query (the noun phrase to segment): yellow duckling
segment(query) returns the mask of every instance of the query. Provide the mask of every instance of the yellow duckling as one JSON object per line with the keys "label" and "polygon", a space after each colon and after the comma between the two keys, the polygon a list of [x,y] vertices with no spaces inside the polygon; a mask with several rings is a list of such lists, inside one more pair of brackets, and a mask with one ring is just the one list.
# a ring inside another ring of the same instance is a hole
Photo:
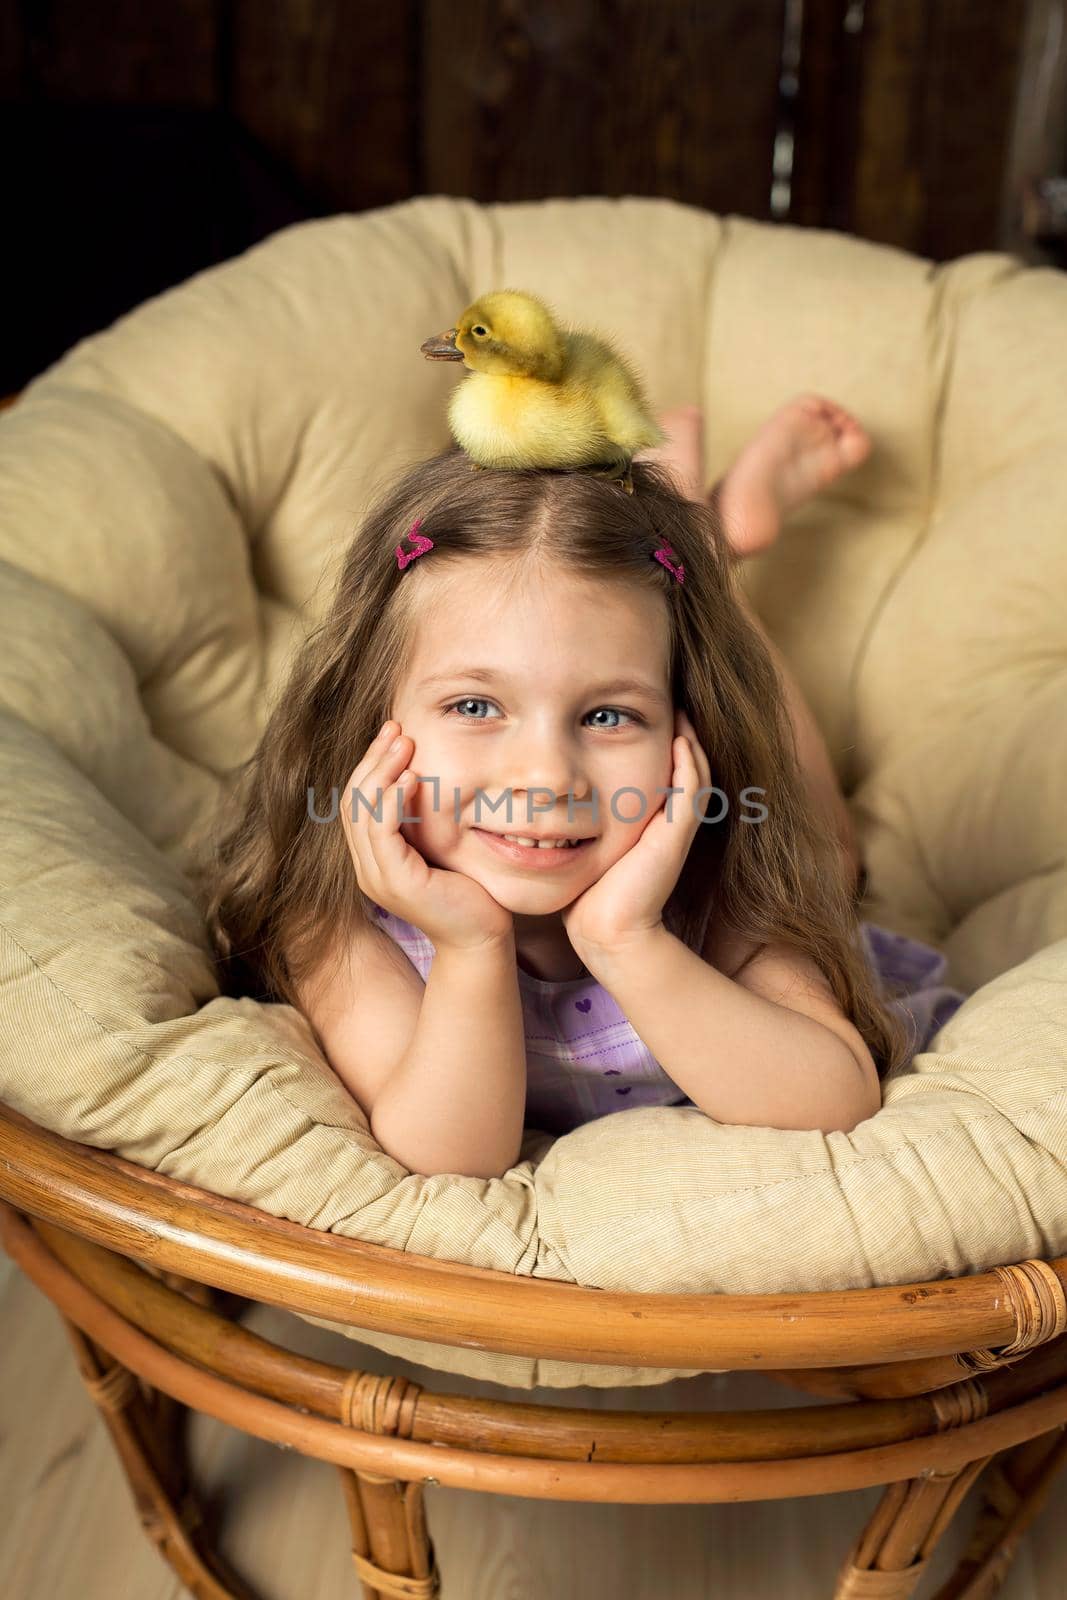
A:
{"label": "yellow duckling", "polygon": [[537,467],[568,469],[586,468],[620,483],[627,493],[634,493],[630,467],[636,450],[663,444],[667,438],[650,413],[637,375],[608,339],[560,326],[545,303],[535,295],[514,289],[484,293],[463,312],[454,328],[420,345],[427,360],[462,361],[472,375],[454,388],[447,410],[453,439],[466,451],[474,467],[506,469]]}

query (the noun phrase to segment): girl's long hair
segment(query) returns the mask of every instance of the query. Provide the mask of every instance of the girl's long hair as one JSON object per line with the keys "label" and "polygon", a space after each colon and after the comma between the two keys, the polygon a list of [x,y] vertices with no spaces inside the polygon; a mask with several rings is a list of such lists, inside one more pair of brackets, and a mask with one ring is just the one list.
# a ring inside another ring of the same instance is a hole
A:
{"label": "girl's long hair", "polygon": [[[738,602],[734,564],[715,507],[684,498],[658,462],[632,463],[633,496],[595,473],[538,469],[474,471],[462,450],[452,449],[412,467],[371,505],[347,551],[329,612],[299,650],[255,753],[240,771],[204,872],[202,895],[224,992],[299,1005],[298,986],[334,952],[339,959],[349,934],[372,921],[372,899],[359,887],[342,828],[315,822],[338,806],[351,773],[387,718],[411,653],[415,609],[425,560],[452,568],[470,555],[570,568],[577,574],[644,585],[663,593],[668,620],[669,673],[675,705],[685,709],[711,762],[714,793],[663,913],[664,926],[699,953],[711,918],[717,927],[761,948],[777,942],[813,959],[869,1047],[881,1079],[908,1059],[908,1039],[860,944],[856,901],[831,824],[810,805],[799,769],[789,716],[773,660]],[[435,546],[430,556],[402,571],[394,554],[416,518]],[[666,541],[685,567],[681,584],[652,555]]]}

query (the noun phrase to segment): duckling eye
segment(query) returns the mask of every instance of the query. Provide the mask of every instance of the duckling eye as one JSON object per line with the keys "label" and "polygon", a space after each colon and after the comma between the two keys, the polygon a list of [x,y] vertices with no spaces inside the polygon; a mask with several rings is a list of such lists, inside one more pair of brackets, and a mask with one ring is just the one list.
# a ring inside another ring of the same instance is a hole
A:
{"label": "duckling eye", "polygon": [[477,336],[484,337],[487,332],[486,328],[480,325],[472,327],[472,332]]}

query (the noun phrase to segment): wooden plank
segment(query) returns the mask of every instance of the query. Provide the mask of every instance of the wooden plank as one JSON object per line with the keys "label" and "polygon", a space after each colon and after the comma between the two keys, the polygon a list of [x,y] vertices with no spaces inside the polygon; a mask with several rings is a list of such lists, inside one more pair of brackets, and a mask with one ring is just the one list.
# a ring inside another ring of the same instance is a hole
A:
{"label": "wooden plank", "polygon": [[218,0],[169,0],[166,6],[148,6],[141,0],[109,0],[106,14],[80,0],[50,0],[48,5],[23,7],[29,45],[25,60],[34,98],[65,103],[203,109],[214,105]]}
{"label": "wooden plank", "polygon": [[24,7],[9,3],[0,5],[0,95],[6,103],[17,102],[27,97],[30,91],[31,70],[30,65],[31,33]]}
{"label": "wooden plank", "polygon": [[574,0],[571,4],[513,3],[505,7],[490,0],[426,0],[424,15],[421,152],[423,187],[429,193],[465,194],[482,201],[537,199],[546,196],[655,194],[716,210],[769,218],[770,179],[777,112],[784,0],[720,0],[715,5],[688,0],[622,0],[609,13],[593,0]]}
{"label": "wooden plank", "polygon": [[876,7],[872,0],[865,17],[862,91],[858,127],[859,152],[856,166],[852,213],[856,230],[867,237],[922,251],[924,242],[927,207],[925,190],[931,180],[927,164],[935,154],[930,145],[931,126],[926,115],[929,97],[930,35],[934,28],[933,8],[921,0],[899,0],[892,6]]}
{"label": "wooden plank", "polygon": [[273,0],[269,7],[256,0],[233,0],[232,38],[227,49],[223,102],[242,127],[281,161],[316,199],[321,212],[360,210],[396,202],[422,190],[417,158],[419,110],[418,20],[415,5],[350,4],[343,0]]}
{"label": "wooden plank", "polygon": [[859,156],[854,189],[853,227],[861,236],[902,246],[938,260],[997,246],[1002,178],[1008,163],[1026,0],[867,0],[864,23],[863,80],[858,127]]}
{"label": "wooden plank", "polygon": [[857,11],[851,11],[852,25],[845,26],[850,13],[848,0],[803,0],[797,92],[793,109],[793,165],[788,223],[795,225],[829,228],[852,232],[862,63],[864,41]]}
{"label": "wooden plank", "polygon": [[935,9],[936,26],[931,50],[932,72],[928,90],[929,122],[927,210],[923,252],[940,261],[967,252],[996,248],[999,232],[1001,192],[1010,157],[1016,91],[1019,79],[1027,7],[1024,0],[947,0]]}
{"label": "wooden plank", "polygon": [[1021,50],[1020,85],[1016,100],[1013,136],[1002,196],[1000,245],[1030,263],[1067,266],[1067,10],[1064,0],[1031,0]]}
{"label": "wooden plank", "polygon": [[805,0],[789,222],[835,228],[942,260],[970,251],[998,248],[1002,188],[1009,163],[1027,0]]}

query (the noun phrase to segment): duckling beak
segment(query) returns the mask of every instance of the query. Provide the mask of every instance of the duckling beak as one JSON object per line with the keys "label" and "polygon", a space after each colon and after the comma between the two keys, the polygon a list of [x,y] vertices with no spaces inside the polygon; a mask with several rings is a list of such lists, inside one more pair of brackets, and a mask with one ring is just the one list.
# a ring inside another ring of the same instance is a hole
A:
{"label": "duckling beak", "polygon": [[458,329],[454,327],[439,335],[428,339],[420,346],[421,351],[428,360],[460,361],[464,360],[464,352],[457,348],[455,342]]}

